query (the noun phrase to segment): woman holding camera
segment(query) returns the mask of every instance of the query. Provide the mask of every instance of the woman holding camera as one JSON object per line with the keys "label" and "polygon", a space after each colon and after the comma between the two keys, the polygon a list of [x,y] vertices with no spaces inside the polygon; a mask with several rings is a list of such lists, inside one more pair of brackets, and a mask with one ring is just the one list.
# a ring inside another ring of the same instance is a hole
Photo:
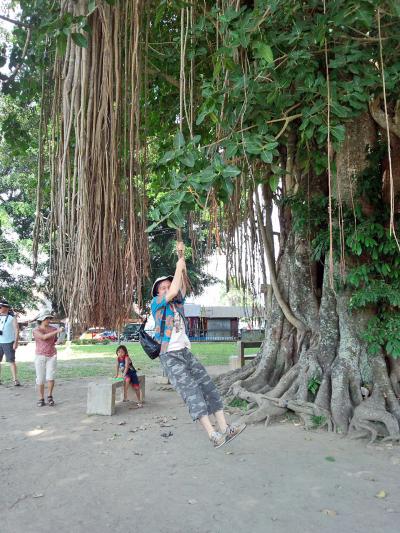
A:
{"label": "woman holding camera", "polygon": [[47,381],[48,393],[47,400],[48,406],[54,406],[53,391],[55,380],[55,374],[57,362],[57,352],[55,346],[57,339],[57,335],[65,329],[61,327],[57,328],[50,326],[50,320],[55,317],[50,313],[45,311],[37,316],[38,327],[32,332],[36,343],[35,358],[36,382],[39,387],[39,400],[36,405],[39,407],[46,405],[44,398],[45,381]]}

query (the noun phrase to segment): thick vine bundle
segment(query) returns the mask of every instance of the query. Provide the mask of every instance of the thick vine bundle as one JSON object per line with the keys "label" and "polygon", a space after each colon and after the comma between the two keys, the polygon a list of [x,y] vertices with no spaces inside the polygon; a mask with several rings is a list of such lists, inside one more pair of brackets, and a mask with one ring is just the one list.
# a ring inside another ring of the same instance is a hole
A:
{"label": "thick vine bundle", "polygon": [[[149,265],[146,233],[146,202],[144,190],[145,179],[142,166],[143,153],[140,140],[141,120],[139,101],[141,88],[140,45],[142,0],[127,0],[112,7],[105,2],[97,2],[97,8],[90,17],[91,34],[86,35],[88,47],[77,46],[69,37],[65,56],[57,58],[54,71],[55,91],[52,114],[53,129],[51,231],[51,278],[53,294],[73,323],[83,327],[93,325],[117,327],[130,315],[134,296],[140,304],[142,283]],[[65,0],[61,4],[61,15],[68,12],[77,17],[88,12],[88,0],[69,1]]]}

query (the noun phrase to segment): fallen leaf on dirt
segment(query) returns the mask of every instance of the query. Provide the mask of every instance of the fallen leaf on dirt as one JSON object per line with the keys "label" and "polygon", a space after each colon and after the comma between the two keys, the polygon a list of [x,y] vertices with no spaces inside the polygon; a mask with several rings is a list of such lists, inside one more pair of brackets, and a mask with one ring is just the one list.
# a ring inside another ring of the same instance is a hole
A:
{"label": "fallen leaf on dirt", "polygon": [[121,426],[123,425],[126,425],[126,421],[121,421],[117,424]]}
{"label": "fallen leaf on dirt", "polygon": [[225,454],[227,455],[231,455],[235,453],[231,451],[230,451],[226,451]]}
{"label": "fallen leaf on dirt", "polygon": [[188,503],[192,505],[197,503],[197,500],[195,499],[190,499],[189,498]]}
{"label": "fallen leaf on dirt", "polygon": [[334,462],[336,461],[334,457],[330,456],[325,457],[326,460],[330,462]]}
{"label": "fallen leaf on dirt", "polygon": [[173,434],[170,430],[167,434],[167,432],[163,433],[161,433],[161,437],[167,438],[173,436]]}
{"label": "fallen leaf on dirt", "polygon": [[133,452],[134,455],[142,456],[143,454],[144,453],[138,452]]}
{"label": "fallen leaf on dirt", "polygon": [[335,510],[329,509],[324,509],[320,512],[328,516],[333,517],[337,516],[337,512]]}
{"label": "fallen leaf on dirt", "polygon": [[103,428],[92,428],[92,431],[102,431]]}
{"label": "fallen leaf on dirt", "polygon": [[36,493],[32,494],[32,497],[35,498],[40,498],[44,496],[44,494],[42,493]]}
{"label": "fallen leaf on dirt", "polygon": [[387,495],[386,491],[382,490],[381,490],[374,496],[377,498],[382,499],[386,497]]}

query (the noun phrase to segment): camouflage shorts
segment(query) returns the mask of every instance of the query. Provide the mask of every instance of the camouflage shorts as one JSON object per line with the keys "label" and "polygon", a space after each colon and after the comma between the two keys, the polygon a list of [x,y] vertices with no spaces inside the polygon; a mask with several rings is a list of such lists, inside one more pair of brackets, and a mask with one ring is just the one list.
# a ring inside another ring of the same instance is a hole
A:
{"label": "camouflage shorts", "polygon": [[201,417],[207,415],[212,414],[224,407],[219,393],[210,377],[204,367],[187,348],[168,352],[160,355],[160,360],[166,374],[175,390],[179,393],[187,406],[190,414],[193,420],[197,420]]}

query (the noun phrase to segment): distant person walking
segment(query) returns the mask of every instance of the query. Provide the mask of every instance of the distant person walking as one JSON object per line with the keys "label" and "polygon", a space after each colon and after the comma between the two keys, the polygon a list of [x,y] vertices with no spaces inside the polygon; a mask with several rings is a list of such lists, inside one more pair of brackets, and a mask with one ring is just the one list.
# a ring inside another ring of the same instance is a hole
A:
{"label": "distant person walking", "polygon": [[65,330],[63,327],[57,328],[50,326],[50,320],[55,317],[48,311],[44,311],[37,316],[38,327],[34,329],[33,334],[36,343],[35,358],[36,382],[39,388],[39,400],[36,406],[41,407],[46,405],[44,398],[45,381],[47,381],[48,393],[47,400],[48,406],[54,406],[53,392],[55,381],[55,375],[57,363],[57,353],[55,345],[57,341],[57,335]]}
{"label": "distant person walking", "polygon": [[[161,344],[160,361],[163,368],[172,385],[181,396],[189,410],[190,415],[194,421],[199,420],[202,426],[207,433],[212,445],[217,448],[232,440],[245,429],[246,424],[228,424],[223,410],[223,402],[212,380],[204,367],[191,352],[191,344],[186,332],[187,328],[184,312],[184,303],[187,275],[183,243],[178,243],[177,248],[179,258],[174,276],[162,276],[153,283],[151,309],[155,322],[155,339]],[[210,420],[212,413],[215,417],[219,430],[215,430]]]}
{"label": "distant person walking", "polygon": [[[18,346],[19,334],[19,329],[17,320],[12,311],[9,302],[3,298],[0,301],[0,364],[5,354],[6,362],[10,363],[14,386],[20,386],[20,383],[17,378],[17,369],[15,360],[16,356],[16,350]],[[1,370],[1,364],[0,366],[0,372]]]}

